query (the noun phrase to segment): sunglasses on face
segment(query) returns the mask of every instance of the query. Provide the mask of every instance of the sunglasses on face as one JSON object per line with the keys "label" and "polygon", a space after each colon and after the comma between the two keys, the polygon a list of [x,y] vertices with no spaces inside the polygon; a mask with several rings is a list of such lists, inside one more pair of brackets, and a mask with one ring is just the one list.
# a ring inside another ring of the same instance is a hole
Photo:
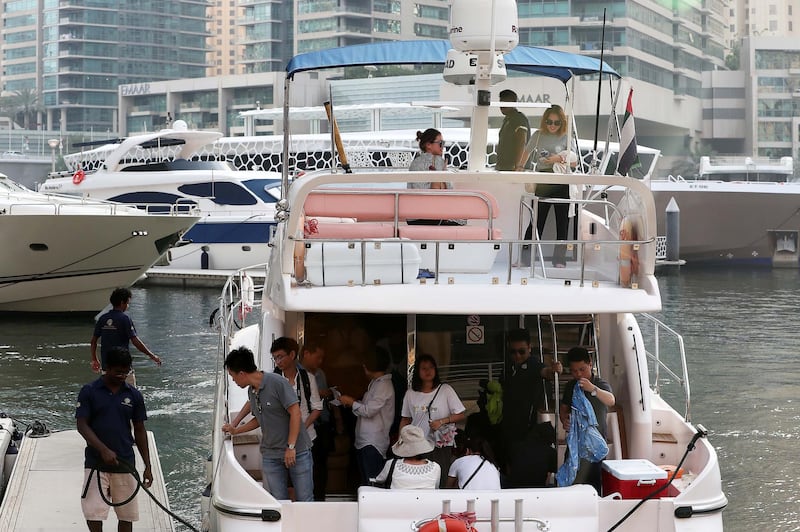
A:
{"label": "sunglasses on face", "polygon": [[438,141],[434,141],[430,143],[433,144],[438,144],[440,146],[444,146],[445,142],[446,141],[440,140]]}
{"label": "sunglasses on face", "polygon": [[521,348],[517,349],[512,349],[511,351],[512,355],[519,355],[523,356],[528,353],[528,348]]}
{"label": "sunglasses on face", "polygon": [[545,121],[545,124],[548,126],[556,125],[554,126],[561,126],[562,122],[561,120],[549,120],[549,119]]}

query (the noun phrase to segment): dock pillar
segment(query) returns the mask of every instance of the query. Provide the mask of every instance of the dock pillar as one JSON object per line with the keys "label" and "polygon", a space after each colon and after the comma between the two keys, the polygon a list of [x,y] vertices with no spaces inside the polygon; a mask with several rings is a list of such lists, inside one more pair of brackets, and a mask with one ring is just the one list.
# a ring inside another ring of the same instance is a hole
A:
{"label": "dock pillar", "polygon": [[666,207],[666,260],[670,262],[677,262],[681,259],[679,258],[680,242],[680,210],[673,196]]}

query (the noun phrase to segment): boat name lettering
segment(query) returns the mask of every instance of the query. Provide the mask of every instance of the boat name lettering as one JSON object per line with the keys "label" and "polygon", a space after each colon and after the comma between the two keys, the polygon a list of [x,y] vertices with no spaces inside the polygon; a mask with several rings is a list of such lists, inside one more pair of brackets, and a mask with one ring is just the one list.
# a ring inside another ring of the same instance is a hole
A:
{"label": "boat name lettering", "polygon": [[121,95],[124,96],[131,96],[149,94],[151,94],[150,83],[141,83],[139,84],[123,85],[120,87]]}
{"label": "boat name lettering", "polygon": [[693,184],[688,187],[691,189],[707,189],[709,188],[708,185],[704,184]]}
{"label": "boat name lettering", "polygon": [[456,27],[452,27],[450,30],[451,35],[452,34],[455,33],[459,33],[463,32],[463,28],[460,26]]}

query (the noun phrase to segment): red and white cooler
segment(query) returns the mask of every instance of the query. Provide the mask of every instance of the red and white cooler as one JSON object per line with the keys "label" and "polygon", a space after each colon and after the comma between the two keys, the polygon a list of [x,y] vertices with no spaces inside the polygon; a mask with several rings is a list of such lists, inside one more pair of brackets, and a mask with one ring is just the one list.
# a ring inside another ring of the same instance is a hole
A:
{"label": "red and white cooler", "polygon": [[[642,459],[626,459],[624,460],[606,460],[602,462],[602,480],[603,496],[608,496],[615,493],[619,493],[623,499],[641,499],[667,483],[668,473],[648,460]],[[655,498],[668,496],[668,489],[656,494]]]}

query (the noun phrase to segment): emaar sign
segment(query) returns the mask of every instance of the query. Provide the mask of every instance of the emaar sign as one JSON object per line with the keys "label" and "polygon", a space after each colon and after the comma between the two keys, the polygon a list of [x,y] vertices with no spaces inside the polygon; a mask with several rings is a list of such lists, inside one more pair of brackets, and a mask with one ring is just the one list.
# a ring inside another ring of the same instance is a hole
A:
{"label": "emaar sign", "polygon": [[530,94],[524,95],[520,95],[517,101],[521,103],[550,103],[550,93],[543,93],[541,94],[532,95]]}
{"label": "emaar sign", "polygon": [[145,95],[150,94],[150,83],[142,83],[140,84],[122,85],[120,88],[120,94],[123,96],[128,96]]}

